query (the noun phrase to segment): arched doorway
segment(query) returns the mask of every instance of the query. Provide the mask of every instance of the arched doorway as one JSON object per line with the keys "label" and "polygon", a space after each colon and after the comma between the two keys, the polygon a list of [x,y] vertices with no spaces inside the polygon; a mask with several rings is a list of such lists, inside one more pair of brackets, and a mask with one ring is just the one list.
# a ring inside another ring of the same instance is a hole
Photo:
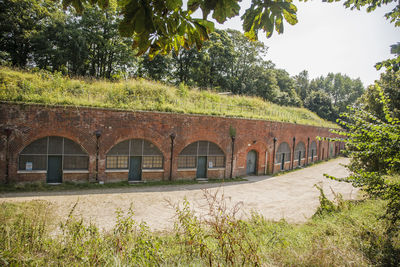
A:
{"label": "arched doorway", "polygon": [[246,173],[249,174],[256,174],[257,152],[254,150],[250,150],[247,155],[246,168]]}
{"label": "arched doorway", "polygon": [[280,164],[280,170],[285,170],[285,164],[286,162],[290,162],[291,158],[291,152],[288,143],[284,142],[283,142],[279,145],[275,158],[275,162],[276,164]]}
{"label": "arched doorway", "polygon": [[301,160],[305,159],[305,146],[303,142],[299,142],[296,147],[294,153],[294,162],[297,163],[296,166],[299,167],[301,166]]}
{"label": "arched doorway", "polygon": [[311,162],[314,162],[314,157],[317,156],[317,145],[315,141],[312,141],[311,145],[310,152],[309,151],[311,158]]}
{"label": "arched doorway", "polygon": [[117,144],[107,153],[106,158],[106,169],[111,170],[124,170],[128,172],[128,181],[140,181],[142,176],[142,171],[144,170],[163,169],[163,156],[160,150],[152,143],[146,140],[140,139],[129,139],[121,142]]}
{"label": "arched doorway", "polygon": [[178,159],[178,169],[185,170],[196,169],[196,178],[207,178],[207,170],[212,169],[225,168],[225,155],[221,148],[216,144],[212,142],[206,141],[197,141],[186,146],[180,153]]}
{"label": "arched doorway", "polygon": [[22,171],[46,171],[46,182],[52,184],[62,183],[64,171],[71,171],[88,170],[89,160],[88,154],[81,146],[70,139],[58,136],[49,136],[36,140],[24,148],[19,155],[18,169]]}

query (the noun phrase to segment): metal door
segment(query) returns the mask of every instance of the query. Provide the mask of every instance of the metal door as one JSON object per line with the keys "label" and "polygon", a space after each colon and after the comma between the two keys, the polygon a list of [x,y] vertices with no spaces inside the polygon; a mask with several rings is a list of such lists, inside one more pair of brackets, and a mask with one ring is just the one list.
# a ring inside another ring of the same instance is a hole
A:
{"label": "metal door", "polygon": [[62,183],[62,156],[48,156],[48,162],[47,179],[47,183]]}
{"label": "metal door", "polygon": [[298,166],[301,166],[301,151],[299,151],[298,162]]}
{"label": "metal door", "polygon": [[197,168],[196,177],[199,178],[206,178],[207,162],[207,157],[205,156],[200,156],[198,157]]}
{"label": "metal door", "polygon": [[255,174],[256,172],[256,152],[253,150],[252,150],[248,152],[247,157],[247,174]]}
{"label": "metal door", "polygon": [[285,158],[285,153],[282,153],[282,159],[281,166],[281,170],[284,170]]}
{"label": "metal door", "polygon": [[141,157],[139,156],[133,156],[131,157],[130,158],[130,163],[128,180],[131,181],[137,181],[141,180]]}

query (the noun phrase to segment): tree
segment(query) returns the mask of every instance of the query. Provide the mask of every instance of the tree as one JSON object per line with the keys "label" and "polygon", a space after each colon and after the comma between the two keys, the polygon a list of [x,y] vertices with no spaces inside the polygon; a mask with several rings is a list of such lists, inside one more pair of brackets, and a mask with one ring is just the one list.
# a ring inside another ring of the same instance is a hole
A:
{"label": "tree", "polygon": [[50,17],[56,13],[58,5],[53,3],[51,0],[9,0],[5,1],[0,1],[0,50],[4,52],[1,54],[2,60],[11,61],[12,65],[20,67],[25,67],[31,57],[32,47],[31,41],[33,36],[47,24]]}
{"label": "tree", "polygon": [[115,75],[126,74],[134,71],[136,60],[130,47],[131,39],[120,37],[118,33],[118,24],[119,20],[116,9],[111,7],[105,10],[101,10],[97,7],[87,7],[84,13],[79,15],[74,12],[67,12],[59,14],[48,19],[48,25],[36,33],[30,40],[32,47],[31,51],[33,63],[39,67],[53,71],[61,71],[67,74],[78,75],[88,75],[92,77],[111,78]]}
{"label": "tree", "polygon": [[309,78],[308,71],[306,70],[301,71],[298,75],[294,77],[295,83],[295,89],[297,94],[303,102],[309,93],[310,89],[309,88]]}
{"label": "tree", "polygon": [[319,91],[314,91],[306,98],[304,102],[304,106],[315,113],[322,118],[332,121],[336,120],[336,113],[334,107],[333,108],[331,99],[328,94],[321,90],[317,90]]}
{"label": "tree", "polygon": [[385,96],[389,98],[390,96],[390,100],[387,104],[389,109],[393,116],[399,118],[400,116],[400,72],[394,72],[387,70],[386,72],[381,74],[380,80],[376,81],[374,85],[369,86],[362,96],[358,101],[358,104],[364,106],[364,109],[373,114],[380,119],[384,119],[385,115],[382,103],[375,100],[380,98],[379,93],[382,91]]}
{"label": "tree", "polygon": [[[204,41],[209,40],[209,35],[214,29],[214,23],[208,19],[209,15],[220,23],[224,23],[227,19],[239,15],[240,8],[239,4],[240,0],[189,0],[184,8],[182,0],[148,1],[128,0],[117,2],[121,10],[122,20],[119,25],[119,30],[122,36],[134,38],[133,48],[138,50],[138,56],[147,52],[152,57],[159,53],[167,54],[172,50],[178,51],[181,47],[188,48],[194,47],[201,48]],[[256,40],[259,30],[263,30],[269,38],[273,32],[283,33],[284,27],[284,21],[292,25],[297,23],[296,13],[297,9],[291,0],[282,0],[268,1],[252,0],[252,4],[244,13],[242,17],[244,31],[249,39]],[[97,5],[104,9],[108,7],[114,0],[62,0],[65,9],[72,5],[78,12],[82,12],[87,2]],[[202,19],[193,17],[195,11],[201,11]]]}
{"label": "tree", "polygon": [[301,100],[297,94],[295,88],[295,81],[289,76],[288,72],[282,69],[277,69],[275,71],[279,88],[280,88],[281,92],[278,97],[278,103],[281,105],[299,106],[299,108],[302,104]]}

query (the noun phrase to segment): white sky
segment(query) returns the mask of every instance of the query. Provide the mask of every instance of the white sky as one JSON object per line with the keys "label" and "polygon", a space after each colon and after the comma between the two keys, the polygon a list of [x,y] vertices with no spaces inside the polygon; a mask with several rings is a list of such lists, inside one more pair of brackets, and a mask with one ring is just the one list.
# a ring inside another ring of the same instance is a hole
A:
{"label": "white sky", "polygon": [[[360,77],[365,86],[372,84],[374,80],[379,79],[379,73],[374,67],[375,63],[391,57],[390,52],[390,45],[400,42],[400,27],[396,27],[382,16],[391,8],[385,7],[377,8],[374,12],[368,13],[364,10],[358,11],[345,8],[342,2],[336,3],[323,3],[319,1],[300,2],[294,1],[298,9],[297,15],[299,21],[294,27],[285,22],[284,34],[278,35],[275,31],[271,38],[267,39],[261,30],[259,34],[259,40],[265,43],[269,48],[266,59],[272,60],[278,68],[282,68],[286,70],[293,76],[305,69],[309,71],[310,79],[323,75],[326,76],[329,72],[346,74],[352,78]],[[216,22],[216,27],[222,29],[230,28],[242,31],[242,23],[239,16],[220,25]],[[250,5],[251,1],[245,0],[241,3],[241,15]]]}

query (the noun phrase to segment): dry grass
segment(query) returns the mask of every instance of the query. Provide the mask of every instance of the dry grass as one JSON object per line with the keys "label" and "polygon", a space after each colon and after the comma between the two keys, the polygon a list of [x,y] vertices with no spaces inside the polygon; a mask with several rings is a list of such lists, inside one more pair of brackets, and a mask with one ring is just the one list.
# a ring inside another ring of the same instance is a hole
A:
{"label": "dry grass", "polygon": [[98,80],[71,79],[58,74],[52,74],[44,71],[32,72],[15,70],[5,67],[0,67],[0,101],[49,104],[110,108],[116,109],[158,111],[180,113],[216,115],[221,116],[253,118],[326,127],[337,128],[336,124],[321,119],[314,113],[304,108],[286,107],[270,103],[256,97],[236,96],[223,96],[211,91],[201,91],[193,89],[189,89],[182,85],[177,88],[157,82],[153,82],[141,79],[114,82]]}

